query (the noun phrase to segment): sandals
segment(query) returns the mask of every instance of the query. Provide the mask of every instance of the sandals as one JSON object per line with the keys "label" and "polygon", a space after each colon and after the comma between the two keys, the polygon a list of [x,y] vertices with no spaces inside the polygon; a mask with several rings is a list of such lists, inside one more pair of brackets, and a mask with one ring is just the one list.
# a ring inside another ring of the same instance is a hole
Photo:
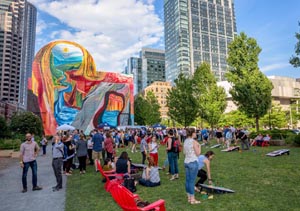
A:
{"label": "sandals", "polygon": [[191,205],[196,204],[200,204],[202,202],[197,200],[193,200],[189,202],[191,203],[189,204],[193,204]]}

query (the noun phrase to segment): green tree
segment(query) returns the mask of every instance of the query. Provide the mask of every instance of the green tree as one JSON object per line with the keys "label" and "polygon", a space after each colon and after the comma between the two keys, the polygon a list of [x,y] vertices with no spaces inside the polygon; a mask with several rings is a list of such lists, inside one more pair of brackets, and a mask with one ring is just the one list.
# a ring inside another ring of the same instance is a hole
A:
{"label": "green tree", "polygon": [[152,125],[161,121],[160,112],[160,106],[153,92],[147,92],[145,100],[146,100],[148,106],[146,108],[147,118],[145,120],[146,125]]}
{"label": "green tree", "polygon": [[249,118],[245,113],[238,110],[233,110],[235,111],[230,111],[232,112],[222,114],[221,119],[220,117],[219,125],[222,126],[226,126],[233,125],[237,127],[252,127],[254,124],[254,120],[253,118]]}
{"label": "green tree", "polygon": [[0,138],[8,137],[10,135],[10,131],[8,126],[7,125],[6,121],[4,117],[0,116],[0,129],[1,127],[0,134]]}
{"label": "green tree", "polygon": [[151,125],[157,123],[161,121],[160,114],[160,110],[159,112],[160,107],[156,98],[153,92],[148,92],[144,99],[143,95],[138,95],[136,99],[134,104],[135,110],[135,122],[140,125]]}
{"label": "green tree", "polygon": [[11,131],[16,133],[23,134],[29,133],[33,133],[39,136],[41,136],[43,131],[41,119],[36,115],[31,112],[24,112],[20,113],[15,113],[12,117],[11,121],[10,126]]}
{"label": "green tree", "polygon": [[139,125],[146,125],[145,121],[146,117],[146,112],[145,114],[146,108],[146,103],[147,103],[145,99],[139,94],[136,98],[134,102],[134,108],[135,114],[134,118],[136,123]]}
{"label": "green tree", "polygon": [[[292,55],[292,56],[289,61],[295,68],[300,67],[300,33],[295,33],[295,36],[297,40],[295,47],[295,54],[297,55]],[[300,22],[298,22],[299,27],[300,26]]]}
{"label": "green tree", "polygon": [[267,114],[263,116],[260,120],[261,124],[265,127],[274,128],[282,128],[287,126],[286,112],[281,109],[283,108],[279,105],[273,103],[271,108]]}
{"label": "green tree", "polygon": [[193,88],[193,82],[190,77],[186,77],[181,73],[175,81],[175,86],[171,89],[168,91],[167,98],[167,105],[169,109],[168,114],[169,117],[173,120],[186,127],[190,125],[195,119],[197,115],[197,102],[194,96],[193,95],[192,86]]}
{"label": "green tree", "polygon": [[206,63],[202,63],[196,70],[194,74],[193,80],[194,86],[193,92],[197,99],[198,106],[198,110],[200,117],[208,122],[212,128],[217,124],[220,118],[226,107],[226,95],[225,90],[221,87],[217,87],[217,82],[210,68],[210,65]]}
{"label": "green tree", "polygon": [[248,38],[246,34],[242,32],[240,35],[236,36],[232,43],[229,46],[229,53],[227,61],[230,67],[228,72],[226,76],[228,80],[232,85],[232,89],[230,91],[234,102],[238,105],[239,109],[244,112],[247,116],[251,118],[255,118],[256,126],[256,130],[259,131],[259,119],[267,113],[271,106],[272,99],[271,96],[271,92],[273,88],[272,84],[264,74],[259,70],[258,65],[258,56],[261,51],[261,49],[254,38]]}

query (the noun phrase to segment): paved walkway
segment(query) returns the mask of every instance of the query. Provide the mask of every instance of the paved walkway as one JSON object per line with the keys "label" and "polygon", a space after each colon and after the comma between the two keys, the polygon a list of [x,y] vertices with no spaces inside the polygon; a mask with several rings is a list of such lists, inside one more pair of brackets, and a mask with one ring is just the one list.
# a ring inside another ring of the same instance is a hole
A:
{"label": "paved walkway", "polygon": [[52,167],[51,145],[48,144],[46,156],[41,156],[41,152],[37,159],[38,171],[37,170],[38,180],[38,186],[42,186],[44,188],[39,191],[32,191],[32,178],[31,167],[29,169],[27,177],[28,191],[25,193],[21,193],[22,187],[22,170],[19,165],[19,159],[18,159],[7,167],[7,168],[0,170],[0,210],[11,211],[27,211],[25,210],[36,211],[46,210],[53,211],[63,211],[65,206],[65,198],[66,176],[63,175],[63,189],[57,192],[52,192],[52,187],[56,185],[56,181]]}

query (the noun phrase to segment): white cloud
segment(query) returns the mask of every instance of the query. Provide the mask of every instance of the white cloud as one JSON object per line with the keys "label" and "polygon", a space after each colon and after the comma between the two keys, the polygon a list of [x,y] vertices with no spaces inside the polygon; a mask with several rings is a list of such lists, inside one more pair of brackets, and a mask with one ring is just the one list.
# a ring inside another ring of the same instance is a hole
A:
{"label": "white cloud", "polygon": [[64,24],[74,29],[74,31],[60,30],[50,33],[51,38],[60,39],[65,39],[77,42],[87,49],[91,54],[95,60],[97,65],[97,69],[112,71],[123,71],[126,59],[140,51],[142,47],[156,44],[160,42],[163,35],[163,23],[155,12],[153,0],[73,0],[31,0],[39,9],[44,11],[55,17]]}
{"label": "white cloud", "polygon": [[37,20],[36,29],[36,33],[37,35],[41,35],[43,32],[43,30],[47,28],[46,22],[43,20],[39,19]]}
{"label": "white cloud", "polygon": [[266,65],[260,68],[261,71],[263,72],[274,71],[272,70],[283,69],[288,67],[291,65],[288,63],[276,63],[274,64]]}

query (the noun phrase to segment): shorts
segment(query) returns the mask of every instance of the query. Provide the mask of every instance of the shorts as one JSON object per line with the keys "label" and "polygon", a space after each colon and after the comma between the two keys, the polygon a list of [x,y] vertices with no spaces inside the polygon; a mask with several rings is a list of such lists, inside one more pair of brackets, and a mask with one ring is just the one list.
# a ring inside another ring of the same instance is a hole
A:
{"label": "shorts", "polygon": [[102,160],[103,159],[102,156],[102,151],[98,152],[97,152],[93,150],[92,153],[92,157],[94,160],[99,159],[97,160]]}

